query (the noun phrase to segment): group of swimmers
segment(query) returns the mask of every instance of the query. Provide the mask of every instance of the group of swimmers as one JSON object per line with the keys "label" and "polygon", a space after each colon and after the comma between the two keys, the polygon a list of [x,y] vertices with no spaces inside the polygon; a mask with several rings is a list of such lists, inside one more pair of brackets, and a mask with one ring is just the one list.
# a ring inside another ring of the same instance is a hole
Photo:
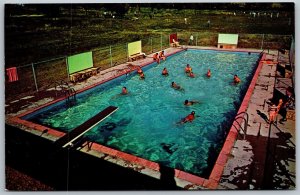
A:
{"label": "group of swimmers", "polygon": [[[190,65],[188,63],[185,68],[185,72],[187,75],[191,77],[195,77],[195,76]],[[241,79],[236,75],[234,75],[233,82],[236,84],[241,82]],[[209,79],[211,76],[211,71],[209,68],[206,74],[206,75]]]}
{"label": "group of swimmers", "polygon": [[[192,111],[191,113],[184,118],[178,123],[182,123],[191,122],[195,119],[195,111]],[[165,60],[164,51],[161,51],[160,54],[156,53],[155,55],[154,53],[153,59],[159,63],[161,59]],[[185,72],[188,76],[193,77],[195,77],[194,73],[192,72],[192,68],[188,63],[185,68]],[[185,106],[190,106],[200,102],[193,100],[185,100],[184,103]],[[171,84],[171,87],[177,90],[184,90],[181,86],[177,84],[173,81]],[[141,68],[142,67],[138,67],[137,71],[138,75],[139,73],[140,79],[145,79],[145,76]],[[234,75],[233,82],[236,84],[241,82],[241,79],[236,75]],[[163,77],[164,76],[168,76],[169,75],[168,71],[165,66],[162,72]],[[127,88],[125,87],[122,88],[122,93],[120,94],[124,95],[128,94]],[[211,71],[209,68],[206,74],[207,78],[211,77]]]}

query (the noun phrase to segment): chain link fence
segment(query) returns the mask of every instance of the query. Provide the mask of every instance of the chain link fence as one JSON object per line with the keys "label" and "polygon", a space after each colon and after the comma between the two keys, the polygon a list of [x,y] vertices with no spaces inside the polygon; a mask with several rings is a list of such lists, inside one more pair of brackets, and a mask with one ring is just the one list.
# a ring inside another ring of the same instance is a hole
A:
{"label": "chain link fence", "polygon": [[[7,101],[15,99],[19,97],[32,94],[36,92],[44,90],[48,88],[54,83],[58,81],[69,81],[66,57],[60,57],[62,58],[52,59],[41,62],[37,62],[21,66],[17,66],[18,77],[19,77],[18,81],[8,82],[8,78],[5,79],[5,93]],[[283,48],[290,49],[292,41],[292,36],[288,35],[253,34],[239,34],[238,47],[239,48],[272,49],[278,49]],[[93,50],[93,61],[94,67],[101,67],[102,70],[127,62],[128,58],[127,43],[123,43]],[[204,46],[217,47],[218,39],[218,33],[204,32],[177,32],[177,35],[180,45]],[[142,51],[148,55],[165,49],[170,47],[170,42],[169,38],[170,34],[162,33],[158,35],[142,39]],[[193,41],[190,41],[190,36],[193,35]]]}

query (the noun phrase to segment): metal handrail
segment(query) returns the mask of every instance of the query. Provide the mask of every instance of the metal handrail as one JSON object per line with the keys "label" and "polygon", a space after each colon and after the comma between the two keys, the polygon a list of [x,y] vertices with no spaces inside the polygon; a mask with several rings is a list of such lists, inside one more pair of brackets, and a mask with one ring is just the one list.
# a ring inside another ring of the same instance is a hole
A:
{"label": "metal handrail", "polygon": [[[244,112],[241,112],[237,114],[234,120],[234,122],[236,122],[239,126],[239,128],[236,127],[234,123],[233,122],[233,127],[235,127],[235,128],[239,134],[239,130],[242,130],[244,134],[243,138],[245,139],[246,136],[248,123],[249,117],[248,113]],[[242,126],[237,120],[238,119],[243,119],[244,121],[244,129]],[[242,114],[244,114],[243,116],[239,116]],[[245,117],[246,114],[246,119]]]}
{"label": "metal handrail", "polygon": [[69,107],[71,105],[71,101],[76,101],[76,94],[77,94],[74,88],[69,87],[67,90],[64,90],[66,101],[66,103]]}

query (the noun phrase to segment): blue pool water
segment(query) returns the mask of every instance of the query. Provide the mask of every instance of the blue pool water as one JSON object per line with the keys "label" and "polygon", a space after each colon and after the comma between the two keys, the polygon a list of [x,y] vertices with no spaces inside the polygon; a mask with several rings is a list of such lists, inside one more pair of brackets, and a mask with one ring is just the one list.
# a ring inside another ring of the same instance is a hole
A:
{"label": "blue pool water", "polygon": [[[87,133],[85,137],[101,144],[171,167],[202,176],[207,174],[219,152],[224,140],[224,136],[231,125],[256,67],[259,54],[255,53],[250,54],[241,52],[224,52],[200,50],[188,50],[172,56],[160,64],[153,64],[143,68],[146,78],[145,80],[140,80],[138,75],[123,76],[116,80],[94,88],[83,93],[77,99],[76,105],[68,107],[63,104],[53,107],[30,116],[29,120],[66,132],[70,131],[110,105],[119,107],[118,111]],[[198,117],[191,123],[177,124],[182,118],[188,115],[191,111],[195,111]],[[188,62],[191,66],[196,77],[192,78],[186,76],[184,69]],[[201,103],[186,107],[183,103],[185,99],[201,101]],[[175,90],[169,86],[173,80],[183,87],[184,91]],[[232,84],[234,73],[241,78],[242,82],[236,86]],[[169,76],[165,77],[160,74],[165,66],[169,70]],[[123,86],[127,87],[129,95],[119,95]],[[205,75],[207,68],[211,69],[212,77],[208,79]]]}

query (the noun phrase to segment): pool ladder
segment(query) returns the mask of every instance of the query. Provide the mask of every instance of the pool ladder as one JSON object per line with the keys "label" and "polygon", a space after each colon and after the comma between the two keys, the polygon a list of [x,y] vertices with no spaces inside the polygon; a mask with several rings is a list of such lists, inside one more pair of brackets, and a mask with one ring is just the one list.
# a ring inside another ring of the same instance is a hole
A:
{"label": "pool ladder", "polygon": [[[234,120],[234,123],[235,121],[238,125],[238,127],[236,127],[236,126],[233,122],[233,127],[235,127],[235,128],[240,135],[240,131],[244,132],[243,133],[243,139],[247,138],[246,137],[248,123],[249,117],[248,113],[244,112],[241,112],[237,114]],[[239,123],[238,119],[243,119],[244,123],[244,127],[242,127],[242,123]]]}
{"label": "pool ladder", "polygon": [[70,88],[65,89],[64,92],[66,100],[66,102],[67,106],[71,106],[75,104],[76,100],[76,92],[74,88],[68,87]]}
{"label": "pool ladder", "polygon": [[59,81],[61,82],[56,81],[55,83],[54,81],[55,87],[55,95],[57,98],[58,94],[59,89],[58,91],[59,87],[60,89],[64,94],[65,92],[65,90],[69,88],[70,88],[69,84],[67,84],[69,83],[63,80]]}

